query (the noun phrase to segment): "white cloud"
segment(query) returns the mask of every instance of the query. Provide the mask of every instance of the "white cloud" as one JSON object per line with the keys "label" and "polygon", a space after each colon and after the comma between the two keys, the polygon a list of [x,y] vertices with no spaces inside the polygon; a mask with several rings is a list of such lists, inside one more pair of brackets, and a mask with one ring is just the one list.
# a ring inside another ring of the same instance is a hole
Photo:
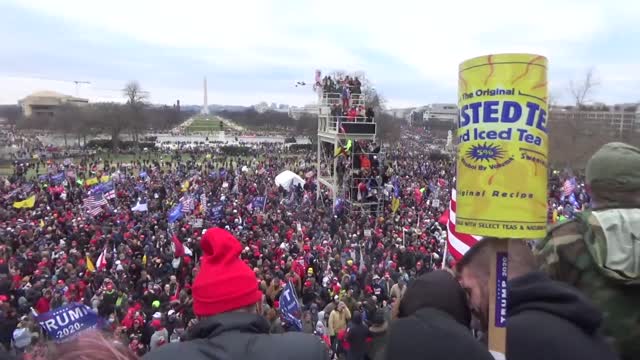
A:
{"label": "white cloud", "polygon": [[[403,65],[402,73],[412,73],[428,87],[436,86],[453,99],[457,88],[457,67],[460,62],[471,57],[496,52],[532,52],[548,56],[551,67],[570,68],[584,68],[595,64],[584,58],[584,50],[595,39],[612,32],[634,29],[640,14],[640,3],[630,0],[541,0],[534,2],[506,0],[482,1],[423,1],[417,0],[394,2],[375,0],[272,1],[260,0],[212,1],[184,0],[180,1],[122,0],[99,2],[80,0],[51,1],[47,0],[16,0],[15,4],[77,25],[78,29],[88,28],[120,34],[139,41],[164,47],[171,51],[190,53],[217,68],[229,70],[287,68],[310,80],[313,69],[376,69],[369,72],[370,79],[402,82],[394,77],[395,69],[371,63],[377,60],[358,55],[360,50],[374,51]],[[639,59],[622,59],[613,68],[603,65],[601,74],[604,88],[610,84],[627,88],[638,84],[640,72],[626,73],[622,69],[636,70]],[[251,95],[236,94],[236,103],[255,97]],[[556,85],[566,83],[569,79],[551,79]],[[390,104],[407,102],[395,96]],[[224,89],[215,89],[224,99]]]}

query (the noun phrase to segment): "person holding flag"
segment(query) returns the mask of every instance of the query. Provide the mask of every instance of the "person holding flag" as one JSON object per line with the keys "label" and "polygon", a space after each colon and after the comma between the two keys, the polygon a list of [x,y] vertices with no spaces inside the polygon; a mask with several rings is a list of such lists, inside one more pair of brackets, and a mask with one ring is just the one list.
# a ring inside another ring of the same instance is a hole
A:
{"label": "person holding flag", "polygon": [[290,279],[285,286],[279,298],[279,305],[282,317],[285,323],[289,325],[289,327],[294,329],[297,331],[302,331],[302,324],[300,318],[300,308],[298,300],[296,294],[295,289]]}
{"label": "person holding flag", "polygon": [[201,241],[202,255],[200,268],[192,287],[194,313],[200,321],[188,331],[188,338],[193,341],[166,344],[145,355],[144,359],[172,360],[177,358],[200,359],[244,359],[279,360],[283,358],[321,360],[329,359],[327,348],[313,335],[296,332],[273,335],[269,334],[269,324],[262,315],[262,292],[258,289],[256,276],[252,269],[240,259],[242,245],[230,232],[219,228],[210,228],[203,235]]}

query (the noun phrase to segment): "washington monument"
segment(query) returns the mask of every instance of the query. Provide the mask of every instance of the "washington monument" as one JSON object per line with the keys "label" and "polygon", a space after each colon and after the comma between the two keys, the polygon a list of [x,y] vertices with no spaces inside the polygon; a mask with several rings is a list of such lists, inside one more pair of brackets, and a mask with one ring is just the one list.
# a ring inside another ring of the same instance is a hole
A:
{"label": "washington monument", "polygon": [[208,105],[207,88],[207,80],[205,76],[204,78],[204,101],[203,106],[201,110],[201,114],[204,115],[208,115],[209,113]]}

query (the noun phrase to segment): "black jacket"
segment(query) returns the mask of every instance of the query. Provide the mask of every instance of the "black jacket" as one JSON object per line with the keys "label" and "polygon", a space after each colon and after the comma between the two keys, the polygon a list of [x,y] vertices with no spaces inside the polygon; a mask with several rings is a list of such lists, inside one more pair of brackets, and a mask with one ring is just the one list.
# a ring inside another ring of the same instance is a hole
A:
{"label": "black jacket", "polygon": [[328,360],[328,349],[320,339],[313,335],[296,332],[281,334],[269,334],[269,324],[264,318],[254,314],[235,312],[222,314],[202,320],[189,331],[187,342],[167,344],[145,355],[143,359],[164,360],[172,360],[183,359],[196,360],[200,359],[207,360],[223,359],[228,360],[238,359],[247,360],[280,360],[295,359]]}
{"label": "black jacket", "polygon": [[346,335],[346,339],[350,345],[349,352],[355,354],[359,357],[364,356],[367,348],[367,344],[366,342],[369,335],[369,328],[361,322],[358,324],[351,324]]}
{"label": "black jacket", "polygon": [[469,329],[462,325],[450,315],[442,311],[432,308],[422,308],[410,316],[398,319],[391,323],[386,346],[385,359],[393,360],[397,359],[408,360],[418,359],[449,360],[493,360],[493,356],[488,351],[484,345],[474,339]]}
{"label": "black jacket", "polygon": [[369,333],[371,337],[371,341],[369,342],[365,357],[366,360],[383,360],[385,355],[385,348],[387,341],[388,332],[387,331],[387,324],[386,322],[381,326],[373,326],[369,328]]}
{"label": "black jacket", "polygon": [[556,360],[554,359],[606,360],[618,358],[598,333],[602,320],[602,315],[581,293],[565,284],[553,281],[541,273],[534,272],[509,281],[508,309],[507,314],[507,355],[509,360],[522,360],[535,359]]}

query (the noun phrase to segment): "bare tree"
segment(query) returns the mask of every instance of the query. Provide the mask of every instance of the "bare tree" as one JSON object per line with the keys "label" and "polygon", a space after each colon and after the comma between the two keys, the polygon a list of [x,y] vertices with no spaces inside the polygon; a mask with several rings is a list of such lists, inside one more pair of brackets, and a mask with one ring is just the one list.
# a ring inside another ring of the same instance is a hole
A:
{"label": "bare tree", "polygon": [[140,84],[136,81],[130,81],[125,86],[123,93],[127,99],[127,103],[129,110],[130,121],[129,127],[134,141],[138,143],[139,135],[145,127],[142,111],[144,107],[144,103],[148,96],[148,92],[142,90]]}
{"label": "bare tree", "polygon": [[596,87],[600,86],[600,82],[596,79],[595,70],[594,68],[589,68],[585,74],[584,80],[577,82],[571,80],[569,85],[569,89],[570,93],[575,101],[575,105],[578,107],[583,107],[588,98]]}
{"label": "bare tree", "polygon": [[558,99],[557,94],[556,92],[552,92],[550,91],[548,95],[548,99],[547,103],[549,108],[550,109],[554,107],[558,106]]}
{"label": "bare tree", "polygon": [[123,90],[123,94],[127,99],[127,104],[131,105],[135,105],[143,103],[148,97],[148,93],[145,91],[143,91],[140,85],[137,81],[129,81],[125,86]]}
{"label": "bare tree", "polygon": [[9,124],[13,125],[17,124],[18,120],[22,117],[22,112],[20,106],[16,105],[0,105],[0,118],[6,118]]}

